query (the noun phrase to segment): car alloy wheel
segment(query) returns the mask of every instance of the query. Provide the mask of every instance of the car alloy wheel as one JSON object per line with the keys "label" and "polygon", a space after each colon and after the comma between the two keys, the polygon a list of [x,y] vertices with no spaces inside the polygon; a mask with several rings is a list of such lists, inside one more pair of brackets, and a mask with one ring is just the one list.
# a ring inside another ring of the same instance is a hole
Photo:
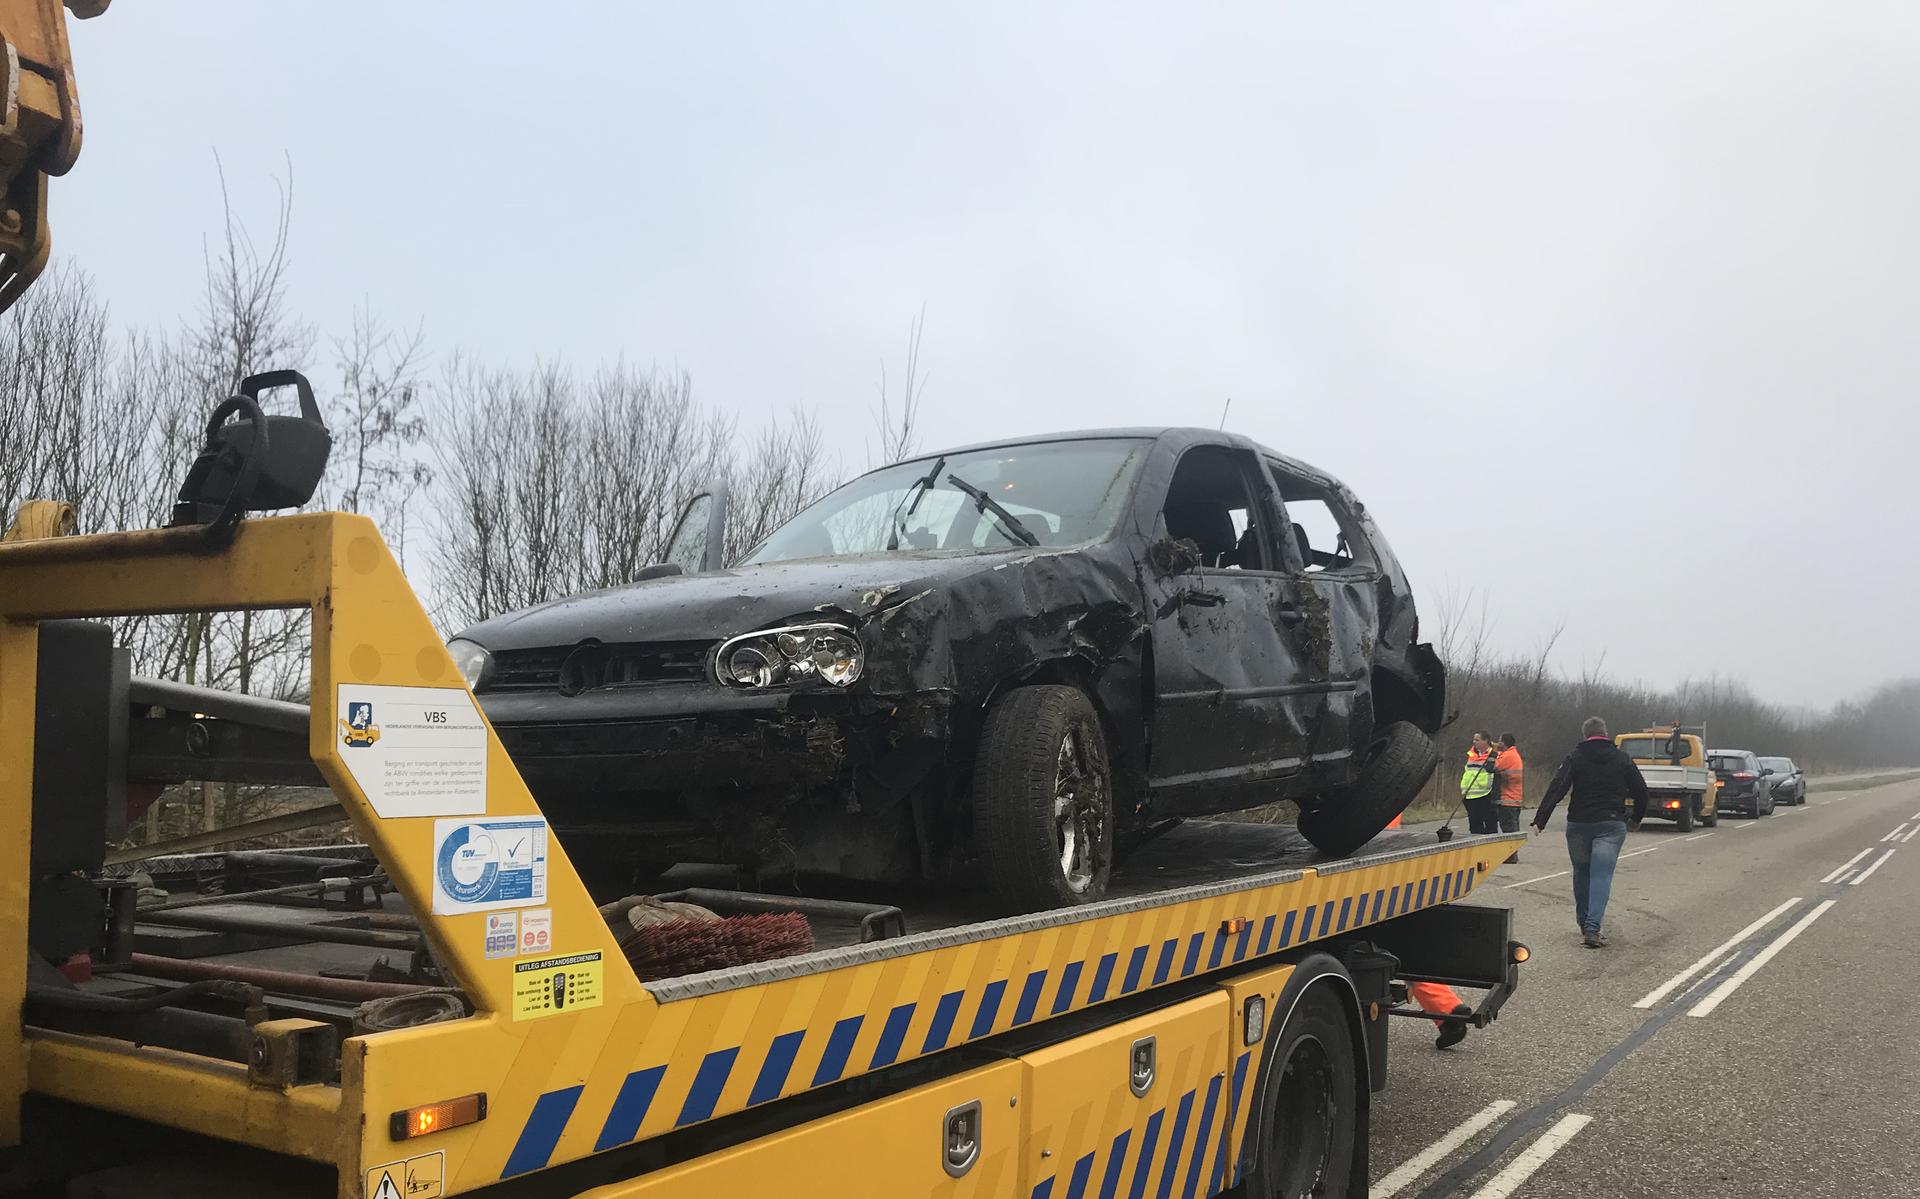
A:
{"label": "car alloy wheel", "polygon": [[1053,819],[1061,872],[1066,885],[1074,894],[1084,894],[1092,884],[1096,872],[1095,851],[1103,842],[1106,805],[1102,791],[1105,782],[1099,772],[1088,769],[1088,756],[1081,729],[1071,726],[1061,740],[1054,787]]}

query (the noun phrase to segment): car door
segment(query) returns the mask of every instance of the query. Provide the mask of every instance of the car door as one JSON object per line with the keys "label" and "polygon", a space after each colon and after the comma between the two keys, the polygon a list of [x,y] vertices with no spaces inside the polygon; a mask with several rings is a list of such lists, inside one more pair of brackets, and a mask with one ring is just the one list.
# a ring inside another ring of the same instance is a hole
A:
{"label": "car door", "polygon": [[1341,488],[1300,472],[1279,460],[1263,461],[1284,504],[1300,585],[1312,593],[1301,602],[1309,618],[1300,630],[1303,668],[1322,688],[1323,704],[1308,753],[1317,771],[1337,777],[1358,762],[1358,741],[1372,735],[1373,724],[1367,690],[1372,664],[1372,646],[1380,628],[1381,571],[1363,527]]}
{"label": "car door", "polygon": [[1288,795],[1285,781],[1302,775],[1323,687],[1306,672],[1292,629],[1301,619],[1292,578],[1270,532],[1280,517],[1254,454],[1226,445],[1198,445],[1182,453],[1156,515],[1154,536],[1159,547],[1187,542],[1198,551],[1198,560],[1155,566],[1150,575],[1154,709],[1151,725],[1150,782],[1156,811],[1195,814],[1255,806]]}

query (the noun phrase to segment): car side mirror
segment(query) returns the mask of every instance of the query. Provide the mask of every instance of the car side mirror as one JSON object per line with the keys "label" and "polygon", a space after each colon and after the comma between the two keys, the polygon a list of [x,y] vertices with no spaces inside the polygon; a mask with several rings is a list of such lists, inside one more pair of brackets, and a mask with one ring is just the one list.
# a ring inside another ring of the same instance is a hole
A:
{"label": "car side mirror", "polygon": [[1163,574],[1170,575],[1184,573],[1198,568],[1205,560],[1196,542],[1191,539],[1166,537],[1154,542],[1149,548],[1149,557],[1155,568]]}
{"label": "car side mirror", "polygon": [[1760,772],[1761,776],[1764,777],[1772,775],[1775,773],[1771,768],[1765,768],[1763,767]]}

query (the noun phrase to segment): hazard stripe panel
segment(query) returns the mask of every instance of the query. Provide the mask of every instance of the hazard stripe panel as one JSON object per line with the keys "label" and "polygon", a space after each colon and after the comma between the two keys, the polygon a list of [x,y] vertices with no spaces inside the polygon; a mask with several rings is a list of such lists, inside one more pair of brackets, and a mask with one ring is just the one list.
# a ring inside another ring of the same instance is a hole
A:
{"label": "hazard stripe panel", "polygon": [[[553,1077],[553,1067],[537,1056],[521,1059],[497,1110],[521,1129],[500,1177],[623,1145],[1142,991],[1216,971],[1467,895],[1489,865],[1487,849],[1472,845],[1351,868],[1307,869],[1274,884],[977,939],[671,1001],[637,1034],[605,1038],[588,1079]],[[1233,1185],[1244,1089],[1243,1075],[1210,1090],[1205,1079],[1194,1080],[1152,1121],[1146,1113],[1120,1143],[1116,1129],[1068,1160],[1050,1195],[1069,1194],[1081,1156],[1089,1162],[1080,1186],[1135,1199],[1189,1199]],[[1120,1152],[1131,1155],[1135,1177],[1109,1159]],[[510,1096],[517,1092],[537,1097],[515,1114]],[[1218,1149],[1217,1164],[1203,1158],[1205,1145]],[[1184,1190],[1160,1181],[1176,1173]],[[1243,1054],[1234,1074],[1249,1069]]]}

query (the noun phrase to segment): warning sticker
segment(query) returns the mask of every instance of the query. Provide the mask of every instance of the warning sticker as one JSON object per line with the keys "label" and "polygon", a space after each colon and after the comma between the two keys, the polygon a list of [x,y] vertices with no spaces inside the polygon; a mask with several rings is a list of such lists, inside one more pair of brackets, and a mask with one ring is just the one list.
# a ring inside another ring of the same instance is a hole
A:
{"label": "warning sticker", "polygon": [[569,1010],[597,1007],[602,1003],[602,954],[594,952],[515,963],[512,995],[512,1018],[517,1021],[557,1015]]}
{"label": "warning sticker", "polygon": [[548,908],[528,910],[520,913],[520,932],[519,953],[524,955],[550,954],[552,947],[552,910]]}
{"label": "warning sticker", "polygon": [[344,684],[337,688],[336,735],[343,763],[381,818],[483,814],[486,810],[487,731],[470,694],[463,689]]}
{"label": "warning sticker", "polygon": [[437,1199],[444,1194],[444,1151],[429,1153],[367,1170],[364,1195],[368,1199]]}
{"label": "warning sticker", "polygon": [[435,828],[433,913],[442,915],[527,906],[545,901],[548,829],[544,819],[531,816],[488,820],[436,820]]}
{"label": "warning sticker", "polygon": [[490,959],[514,956],[518,948],[518,936],[519,914],[514,912],[499,912],[489,914],[486,918],[483,944],[485,957]]}

